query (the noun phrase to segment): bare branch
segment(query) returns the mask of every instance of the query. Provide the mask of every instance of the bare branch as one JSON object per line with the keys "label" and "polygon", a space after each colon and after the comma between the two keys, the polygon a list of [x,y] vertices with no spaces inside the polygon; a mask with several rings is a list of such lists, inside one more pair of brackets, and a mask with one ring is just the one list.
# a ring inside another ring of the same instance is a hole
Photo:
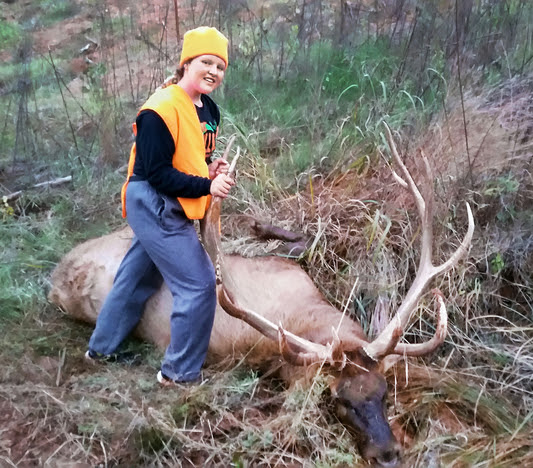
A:
{"label": "bare branch", "polygon": [[[65,177],[59,178],[52,180],[35,184],[27,189],[43,188],[47,188],[60,186],[72,181],[72,176],[67,176]],[[25,191],[20,190],[20,191],[13,192],[9,194],[2,197],[6,202],[14,200],[19,198]]]}

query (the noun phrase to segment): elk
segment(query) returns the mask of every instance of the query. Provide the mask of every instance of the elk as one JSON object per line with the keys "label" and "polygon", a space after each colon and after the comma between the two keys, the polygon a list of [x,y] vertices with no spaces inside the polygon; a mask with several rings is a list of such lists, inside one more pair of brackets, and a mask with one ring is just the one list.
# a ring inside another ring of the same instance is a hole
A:
{"label": "elk", "polygon": [[[366,337],[361,326],[328,303],[309,277],[298,264],[290,260],[275,256],[250,258],[221,254],[219,223],[221,200],[213,199],[202,227],[202,236],[208,253],[219,268],[218,305],[208,353],[208,363],[232,356],[237,360],[244,356],[251,367],[268,368],[283,359],[280,375],[289,384],[294,383],[296,366],[319,366],[330,378],[331,394],[335,401],[338,418],[354,433],[361,456],[378,467],[399,467],[401,457],[399,445],[393,435],[387,420],[387,384],[382,371],[386,361],[399,356],[421,356],[433,351],[444,341],[447,331],[447,315],[443,295],[435,290],[438,305],[436,331],[428,342],[413,344],[399,342],[429,281],[455,266],[468,250],[473,236],[474,222],[470,207],[467,202],[468,228],[463,240],[447,261],[438,266],[432,264],[432,196],[424,198],[399,155],[390,131],[386,125],[386,134],[393,158],[403,174],[403,179],[393,170],[395,179],[413,194],[421,222],[421,253],[417,272],[411,286],[393,318],[372,342]],[[88,241],[76,247],[62,259],[52,274],[49,300],[74,317],[94,324],[102,304],[111,287],[114,276],[131,240],[132,232],[127,228],[102,237]],[[169,341],[169,321],[172,297],[164,284],[147,303],[143,316],[135,331],[138,336],[164,349]],[[425,158],[426,175],[431,176],[429,164]]]}

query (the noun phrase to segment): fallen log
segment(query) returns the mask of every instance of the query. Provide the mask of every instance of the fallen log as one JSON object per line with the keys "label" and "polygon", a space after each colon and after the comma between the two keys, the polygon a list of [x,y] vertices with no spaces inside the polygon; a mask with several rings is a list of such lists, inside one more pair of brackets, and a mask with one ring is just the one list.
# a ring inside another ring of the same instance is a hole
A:
{"label": "fallen log", "polygon": [[[27,188],[26,190],[30,189],[47,188],[55,187],[63,185],[72,181],[72,176],[63,177],[48,181],[39,183]],[[5,203],[6,202],[12,201],[19,198],[24,192],[23,189],[3,196],[2,199]]]}

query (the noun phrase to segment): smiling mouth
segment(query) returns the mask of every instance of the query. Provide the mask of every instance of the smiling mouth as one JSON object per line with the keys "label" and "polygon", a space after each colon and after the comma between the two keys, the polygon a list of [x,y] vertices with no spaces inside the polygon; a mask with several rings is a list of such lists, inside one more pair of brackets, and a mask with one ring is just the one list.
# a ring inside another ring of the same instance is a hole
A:
{"label": "smiling mouth", "polygon": [[210,83],[214,84],[215,82],[215,80],[214,79],[209,77],[205,77],[204,80]]}

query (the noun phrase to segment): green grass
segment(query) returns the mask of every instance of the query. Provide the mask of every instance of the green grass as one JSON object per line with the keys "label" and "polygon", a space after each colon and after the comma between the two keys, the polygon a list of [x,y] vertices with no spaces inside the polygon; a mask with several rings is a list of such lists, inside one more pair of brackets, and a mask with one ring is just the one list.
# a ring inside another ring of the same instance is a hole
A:
{"label": "green grass", "polygon": [[18,79],[22,79],[24,77],[31,80],[32,85],[38,89],[44,86],[49,85],[54,82],[53,71],[48,59],[44,57],[36,57],[27,63],[5,62],[0,68],[0,81],[6,85],[9,85],[13,86]]}
{"label": "green grass", "polygon": [[103,234],[121,222],[118,202],[115,206],[109,202],[117,197],[122,177],[113,174],[95,179],[88,171],[80,171],[73,184],[82,188],[77,190],[68,186],[47,191],[29,191],[13,204],[7,205],[11,208],[0,223],[0,244],[2,248],[2,255],[0,259],[0,271],[2,308],[0,314],[3,319],[10,320],[23,316],[35,314],[46,306],[46,296],[48,285],[48,276],[58,260],[74,245],[81,240]]}
{"label": "green grass", "polygon": [[[408,126],[414,129],[422,127],[439,107],[446,89],[441,79],[429,81],[423,97],[417,96],[414,81],[407,78],[399,85],[395,82],[399,59],[396,51],[383,40],[361,44],[352,54],[334,47],[327,41],[314,43],[308,54],[294,60],[294,72],[277,81],[272,79],[259,83],[240,62],[233,63],[228,72],[227,82],[219,102],[230,117],[230,130],[244,135],[252,152],[263,158],[275,158],[275,175],[283,187],[294,186],[297,177],[311,168],[325,174],[340,162],[347,162],[353,154],[347,149],[359,146],[375,147],[380,144],[381,122],[385,117],[393,128]],[[434,67],[442,67],[442,63],[435,63]]]}
{"label": "green grass", "polygon": [[0,18],[0,51],[8,49],[14,46],[20,39],[22,35],[21,29],[17,24],[7,20]]}
{"label": "green grass", "polygon": [[75,2],[67,0],[40,0],[38,3],[41,10],[40,20],[43,26],[48,26],[65,19],[73,16],[80,11],[80,6]]}

